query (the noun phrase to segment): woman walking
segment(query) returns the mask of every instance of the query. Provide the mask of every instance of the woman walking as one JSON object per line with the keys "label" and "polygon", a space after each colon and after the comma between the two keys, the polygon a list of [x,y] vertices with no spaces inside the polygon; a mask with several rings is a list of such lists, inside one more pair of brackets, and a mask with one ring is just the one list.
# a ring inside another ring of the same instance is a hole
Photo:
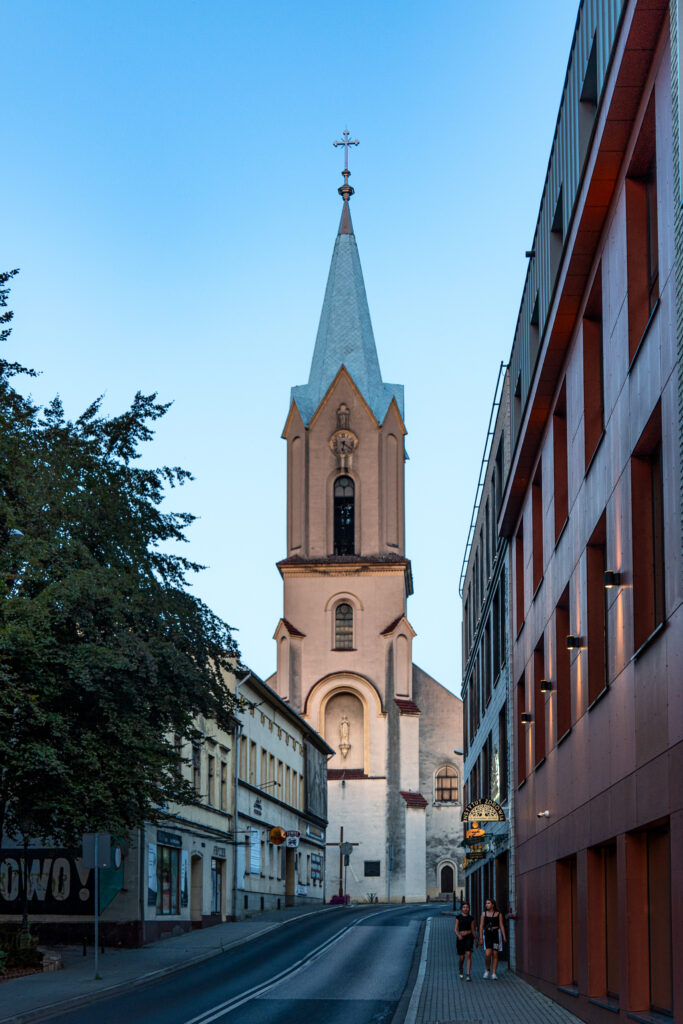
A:
{"label": "woman walking", "polygon": [[490,976],[492,980],[497,980],[498,953],[502,951],[506,937],[501,913],[498,909],[495,900],[488,898],[485,902],[485,909],[481,916],[480,925],[480,937],[479,944],[485,946],[486,969],[483,976],[486,980]]}
{"label": "woman walking", "polygon": [[472,951],[477,938],[476,929],[474,919],[470,912],[470,905],[466,902],[462,904],[460,913],[456,917],[455,924],[456,946],[459,957],[459,977],[463,979],[463,969],[465,957],[467,958],[467,982],[471,981],[471,961]]}

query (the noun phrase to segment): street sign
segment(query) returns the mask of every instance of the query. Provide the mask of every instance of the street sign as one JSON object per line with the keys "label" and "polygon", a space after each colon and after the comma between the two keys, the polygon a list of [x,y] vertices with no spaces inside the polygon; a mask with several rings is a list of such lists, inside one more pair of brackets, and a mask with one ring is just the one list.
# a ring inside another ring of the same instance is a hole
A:
{"label": "street sign", "polygon": [[343,856],[347,857],[351,855],[353,851],[353,844],[349,843],[342,843],[340,846],[340,851]]}
{"label": "street sign", "polygon": [[287,848],[298,848],[299,844],[300,834],[300,830],[287,830],[285,844]]}
{"label": "street sign", "polygon": [[[82,864],[84,868],[108,868],[112,866],[112,836],[108,833],[93,833],[82,835]],[[120,867],[120,863],[113,866]]]}

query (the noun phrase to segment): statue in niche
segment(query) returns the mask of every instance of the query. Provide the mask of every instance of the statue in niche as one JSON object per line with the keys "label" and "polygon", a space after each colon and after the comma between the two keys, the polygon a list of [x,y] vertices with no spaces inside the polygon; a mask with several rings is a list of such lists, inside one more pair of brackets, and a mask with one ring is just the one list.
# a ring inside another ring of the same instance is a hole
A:
{"label": "statue in niche", "polygon": [[351,746],[349,741],[350,737],[350,723],[347,715],[344,713],[340,722],[340,741],[339,748],[344,759],[347,755]]}

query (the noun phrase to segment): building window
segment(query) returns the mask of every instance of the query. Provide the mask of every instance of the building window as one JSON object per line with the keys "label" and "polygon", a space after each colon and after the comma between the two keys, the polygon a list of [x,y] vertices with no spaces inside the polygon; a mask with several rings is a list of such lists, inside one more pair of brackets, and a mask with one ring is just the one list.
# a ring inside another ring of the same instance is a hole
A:
{"label": "building window", "polygon": [[526,712],[526,704],[525,681],[523,674],[517,685],[517,713],[516,717],[517,725],[517,781],[519,786],[525,779],[527,772],[527,727],[522,721],[521,716],[523,712]]}
{"label": "building window", "polygon": [[544,560],[543,543],[543,504],[542,471],[541,465],[539,464],[532,486],[532,560],[533,582],[532,590],[535,595],[543,579]]}
{"label": "building window", "polygon": [[215,794],[214,790],[215,782],[215,757],[209,754],[207,758],[208,766],[208,771],[207,800],[208,804],[212,806],[215,804]]}
{"label": "building window", "polygon": [[458,800],[458,777],[457,770],[453,767],[448,765],[439,769],[436,773],[436,795],[435,799],[437,803],[456,803]]}
{"label": "building window", "polygon": [[655,133],[655,107],[653,94],[647,109],[636,145],[626,181],[627,253],[629,344],[629,360],[633,360],[659,298],[657,194],[656,142]]}
{"label": "building window", "polygon": [[508,744],[507,721],[507,701],[500,710],[498,718],[498,743],[499,753],[500,803],[508,802]]}
{"label": "building window", "polygon": [[353,649],[353,610],[351,605],[347,603],[340,603],[335,610],[335,650]]}
{"label": "building window", "polygon": [[602,269],[600,265],[597,271],[587,304],[582,324],[583,344],[584,439],[585,468],[587,469],[594,455],[604,430],[604,379],[602,289]]}
{"label": "building window", "polygon": [[566,637],[570,634],[569,617],[569,587],[567,586],[561,596],[555,611],[555,679],[557,722],[557,742],[570,731],[572,726],[571,709],[571,689],[570,654],[566,646]]}
{"label": "building window", "polygon": [[603,513],[590,539],[586,552],[587,592],[588,700],[589,707],[606,688],[608,684],[608,664],[607,591],[604,586],[604,573],[607,568],[606,555],[606,528],[605,513]]}
{"label": "building window", "polygon": [[566,401],[566,381],[563,381],[556,403],[553,416],[554,514],[555,542],[557,542],[563,530],[568,518],[568,461],[567,438]]}
{"label": "building window", "polygon": [[546,693],[541,690],[541,683],[545,676],[544,638],[542,635],[534,652],[534,742],[535,764],[537,768],[545,758],[546,754]]}
{"label": "building window", "polygon": [[222,914],[222,861],[212,858],[211,861],[211,914]]}
{"label": "building window", "polygon": [[334,489],[334,555],[347,555],[355,553],[355,490],[353,480],[348,476],[340,476],[335,480]]}
{"label": "building window", "polygon": [[221,761],[220,770],[220,809],[223,811],[227,811],[227,790],[228,784],[227,771],[228,767],[226,761]]}
{"label": "building window", "polygon": [[515,538],[515,584],[516,606],[516,626],[518,635],[524,624],[525,615],[524,602],[524,554],[523,531],[523,521]]}
{"label": "building window", "polygon": [[364,877],[380,877],[380,861],[364,861]]}
{"label": "building window", "polygon": [[201,747],[199,743],[193,743],[192,750],[192,764],[193,786],[197,794],[200,795],[201,791]]}
{"label": "building window", "polygon": [[632,515],[634,643],[636,652],[665,620],[663,505],[661,426],[661,411],[658,405],[639,441],[631,459],[631,497]]}
{"label": "building window", "polygon": [[179,913],[180,871],[180,857],[181,851],[177,848],[158,845],[157,850],[157,901],[156,908],[157,914],[170,915]]}

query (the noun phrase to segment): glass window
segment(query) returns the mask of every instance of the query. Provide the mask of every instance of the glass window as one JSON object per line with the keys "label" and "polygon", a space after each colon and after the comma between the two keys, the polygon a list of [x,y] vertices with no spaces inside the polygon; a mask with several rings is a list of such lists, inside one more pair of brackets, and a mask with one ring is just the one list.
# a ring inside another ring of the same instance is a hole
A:
{"label": "glass window", "polygon": [[436,802],[457,802],[458,798],[458,778],[456,769],[449,765],[438,770],[436,776]]}
{"label": "glass window", "polygon": [[335,610],[335,649],[353,649],[353,608],[347,603],[340,603]]}
{"label": "glass window", "polygon": [[158,914],[179,914],[179,908],[180,849],[159,845],[157,856],[157,902],[156,909]]}
{"label": "glass window", "polygon": [[334,489],[334,555],[355,554],[355,519],[354,515],[355,491],[353,480],[347,476],[339,476],[335,482]]}

